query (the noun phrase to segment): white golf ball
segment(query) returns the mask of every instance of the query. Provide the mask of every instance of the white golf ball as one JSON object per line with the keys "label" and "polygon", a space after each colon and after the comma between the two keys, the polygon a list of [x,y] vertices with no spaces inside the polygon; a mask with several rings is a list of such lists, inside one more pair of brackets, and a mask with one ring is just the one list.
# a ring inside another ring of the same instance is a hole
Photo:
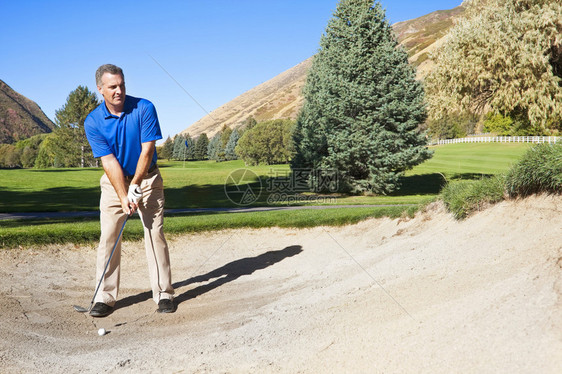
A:
{"label": "white golf ball", "polygon": [[101,336],[105,335],[106,334],[106,330],[104,328],[100,328],[98,331],[98,335]]}

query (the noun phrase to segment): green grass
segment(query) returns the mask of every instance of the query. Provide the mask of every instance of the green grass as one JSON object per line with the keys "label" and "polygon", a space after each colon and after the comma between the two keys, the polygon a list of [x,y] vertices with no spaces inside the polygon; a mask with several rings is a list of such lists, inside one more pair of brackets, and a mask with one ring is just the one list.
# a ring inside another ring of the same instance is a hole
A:
{"label": "green grass", "polygon": [[[333,195],[330,204],[351,204],[355,205],[376,204],[423,204],[437,197],[446,180],[473,179],[504,172],[530,147],[524,144],[483,144],[457,144],[434,147],[435,154],[433,158],[407,172],[402,181],[403,186],[399,191],[387,196],[351,196]],[[30,212],[98,210],[99,198],[99,179],[103,173],[102,169],[37,169],[0,170],[0,212]],[[233,170],[246,168],[242,161],[233,161],[218,163],[210,161],[198,162],[161,162],[161,171],[164,179],[167,209],[222,207],[235,207],[236,205],[228,199],[224,191],[224,182]],[[289,165],[247,167],[264,180],[262,194],[254,205],[266,206],[268,194],[266,190],[265,179],[269,177],[281,177],[289,171]]]}
{"label": "green grass", "polygon": [[453,214],[455,218],[460,219],[464,218],[472,212],[481,210],[487,206],[498,202],[504,200],[505,182],[505,178],[501,175],[498,175],[490,177],[486,177],[480,180],[474,181],[460,181],[449,184],[443,189],[442,196],[444,202],[449,211]]}
{"label": "green grass", "polygon": [[554,144],[540,144],[528,150],[520,161],[514,165],[507,175],[506,188],[508,193],[512,196],[520,195],[525,196],[532,194],[544,192],[553,193],[560,193],[562,190],[562,145]]}
{"label": "green grass", "polygon": [[[178,234],[224,229],[241,228],[290,227],[304,228],[322,225],[333,226],[355,223],[367,218],[388,217],[398,217],[404,215],[412,216],[418,207],[393,206],[395,207],[373,208],[362,207],[320,210],[300,210],[245,213],[197,214],[182,216],[166,216],[165,221],[165,232],[169,237]],[[39,219],[35,220],[18,221],[14,220],[3,221],[0,230],[0,248],[14,248],[21,246],[74,243],[79,244],[88,244],[96,243],[99,237],[99,221],[90,219]],[[140,240],[143,236],[143,229],[140,221],[136,216],[128,222],[123,234],[125,240]]]}
{"label": "green grass", "polygon": [[[358,208],[296,211],[279,211],[252,213],[201,214],[166,218],[165,231],[170,234],[240,227],[260,227],[281,226],[302,227],[320,225],[338,225],[355,222],[365,218],[384,215],[397,216],[436,199],[447,182],[474,180],[506,172],[525,152],[530,146],[523,144],[458,144],[434,147],[435,154],[433,158],[407,172],[402,179],[402,189],[387,196],[328,195],[329,200],[316,200],[313,195],[303,194],[316,205],[350,204]],[[104,172],[99,169],[44,169],[0,170],[0,212],[32,212],[98,210],[99,198],[99,179]],[[166,209],[221,207],[237,207],[227,197],[224,191],[224,184],[232,170],[247,168],[241,160],[219,163],[212,161],[196,162],[161,162],[161,169],[165,183]],[[0,221],[0,246],[7,247],[26,245],[70,242],[77,243],[91,243],[97,241],[99,234],[98,220],[78,219],[62,220],[38,220]],[[268,206],[265,178],[286,176],[289,171],[289,165],[247,167],[263,179],[263,189],[260,199],[253,205]],[[125,238],[135,240],[143,237],[139,222],[131,221],[126,231]],[[414,207],[403,206],[370,208],[360,206],[372,204],[416,204]],[[299,205],[307,205],[302,200]]]}
{"label": "green grass", "polygon": [[467,143],[465,144],[454,144],[443,146],[432,147],[435,151],[434,157],[410,171],[408,174],[424,174],[438,172],[442,173],[449,179],[472,179],[477,178],[482,175],[492,175],[505,172],[522,157],[525,152],[532,146],[528,144],[508,144],[486,143]]}
{"label": "green grass", "polygon": [[99,180],[103,172],[99,169],[19,169],[15,170],[0,170],[0,208],[0,212],[28,212],[96,210],[99,203]]}
{"label": "green grass", "polygon": [[501,201],[508,196],[525,196],[537,193],[562,193],[562,146],[551,144],[539,144],[527,149],[521,159],[517,162],[506,172],[489,177],[484,175],[480,180],[453,181],[446,185],[441,194],[444,203],[457,219],[464,218],[474,211],[480,210],[488,205]]}

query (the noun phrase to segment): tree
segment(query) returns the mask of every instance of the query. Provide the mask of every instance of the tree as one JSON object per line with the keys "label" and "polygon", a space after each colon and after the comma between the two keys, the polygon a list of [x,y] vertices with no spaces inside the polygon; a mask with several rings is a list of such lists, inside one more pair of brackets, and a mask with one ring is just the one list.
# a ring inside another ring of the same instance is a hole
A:
{"label": "tree", "polygon": [[192,140],[189,134],[183,135],[179,134],[174,137],[173,146],[172,159],[183,161],[194,158],[190,156],[190,150],[192,154],[191,146],[192,149]]}
{"label": "tree", "polygon": [[320,41],[320,49],[315,57],[303,91],[305,103],[298,117],[295,135],[296,154],[291,165],[293,169],[329,169],[338,171],[341,189],[387,193],[398,187],[398,180],[403,171],[428,159],[432,155],[425,146],[427,142],[417,127],[426,120],[423,86],[415,80],[415,70],[409,65],[407,53],[398,46],[397,40],[380,3],[369,0],[341,0]]}
{"label": "tree", "polygon": [[218,161],[220,161],[219,154],[221,151],[221,134],[217,133],[211,140],[208,144],[207,151],[207,155],[208,159]]}
{"label": "tree", "polygon": [[184,145],[187,147],[185,151],[186,153],[186,160],[191,160],[195,159],[195,142],[193,138],[188,134],[187,134],[185,138]]}
{"label": "tree", "polygon": [[229,140],[233,130],[227,126],[225,125],[224,125],[220,133],[221,135],[221,149],[224,153],[224,151]]}
{"label": "tree", "polygon": [[229,127],[225,125],[224,125],[220,133],[220,142],[217,149],[216,153],[216,157],[217,161],[226,161],[226,147],[231,135],[233,130]]}
{"label": "tree", "polygon": [[21,156],[20,160],[21,162],[21,166],[25,168],[29,168],[34,166],[39,150],[41,144],[47,135],[48,134],[39,134],[29,138],[19,141],[15,144],[16,148],[21,149]]}
{"label": "tree", "polygon": [[185,140],[184,136],[180,134],[179,134],[174,137],[173,144],[172,159],[177,160],[183,161],[185,158],[185,143],[184,145]]}
{"label": "tree", "polygon": [[56,134],[53,132],[46,135],[44,139],[40,145],[38,150],[38,154],[36,158],[34,167],[38,168],[61,167],[57,157],[58,148],[54,139],[56,138]]}
{"label": "tree", "polygon": [[208,145],[207,154],[208,159],[218,161],[216,162],[226,161],[225,150],[226,146],[230,138],[232,131],[228,126],[224,125],[220,132],[214,135],[211,139]]}
{"label": "tree", "polygon": [[439,119],[435,119],[428,121],[429,134],[434,138],[441,139],[447,139],[465,137],[466,135],[474,133],[479,118],[473,114],[467,113],[461,114],[451,114]]}
{"label": "tree", "polygon": [[238,140],[238,144],[235,148],[235,153],[249,165],[268,164],[277,164],[289,162],[294,152],[292,141],[292,136],[295,124],[293,120],[272,120],[259,123],[250,130],[244,132],[244,135]]}
{"label": "tree", "polygon": [[244,131],[249,130],[256,126],[257,124],[257,123],[256,119],[252,116],[250,116],[244,121],[241,127]]}
{"label": "tree", "polygon": [[0,144],[0,168],[18,168],[22,166],[20,160],[22,151],[12,144]]}
{"label": "tree", "polygon": [[78,88],[71,92],[67,98],[65,105],[60,109],[55,112],[55,136],[53,140],[57,147],[55,151],[61,165],[65,167],[86,166],[94,166],[96,163],[90,146],[87,140],[84,128],[84,122],[88,114],[100,104],[94,92],[89,91],[87,87],[78,86]]}
{"label": "tree", "polygon": [[194,159],[197,160],[203,160],[207,159],[207,155],[209,140],[206,134],[207,133],[202,133],[197,139],[195,143],[194,150]]}
{"label": "tree", "polygon": [[168,137],[162,146],[159,154],[159,158],[170,160],[172,158],[173,152],[174,144],[170,136],[168,136]]}
{"label": "tree", "polygon": [[236,128],[232,132],[228,141],[225,148],[225,157],[227,161],[239,159],[238,158],[237,154],[236,156],[235,148],[240,138],[239,132]]}
{"label": "tree", "polygon": [[432,57],[436,65],[426,79],[430,119],[434,120],[465,111],[482,115],[489,111],[510,119],[515,124],[508,133],[514,134],[521,133],[548,134],[555,133],[561,122],[562,115],[562,5],[559,1],[547,0],[474,0],[469,3],[465,18],[461,20],[451,30],[445,42]]}

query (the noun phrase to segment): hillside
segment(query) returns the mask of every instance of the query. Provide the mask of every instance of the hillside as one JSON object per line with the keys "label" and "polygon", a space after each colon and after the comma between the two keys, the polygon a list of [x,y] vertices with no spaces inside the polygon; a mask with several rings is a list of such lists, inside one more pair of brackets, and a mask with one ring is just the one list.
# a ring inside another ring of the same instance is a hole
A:
{"label": "hillside", "polygon": [[413,20],[396,23],[393,27],[400,43],[407,51],[410,58],[410,62],[417,68],[419,79],[423,79],[431,69],[433,64],[429,57],[430,53],[442,44],[443,38],[453,25],[455,20],[464,13],[465,9],[462,5],[450,10],[440,10],[418,18]]}
{"label": "hillside", "polygon": [[213,111],[193,124],[181,133],[188,133],[193,137],[205,132],[209,136],[213,136],[225,124],[233,129],[239,127],[244,120],[252,116],[258,121],[283,118],[295,119],[302,105],[304,99],[301,92],[306,80],[306,74],[312,63],[313,56],[292,68],[265,82],[253,88]]}
{"label": "hillside", "polygon": [[41,133],[46,133],[51,132],[54,128],[53,122],[49,119],[35,102],[16,92],[11,87],[0,79],[0,144],[12,143],[32,136]]}
{"label": "hillside", "polygon": [[[313,56],[306,60],[235,98],[194,123],[181,133],[195,137],[205,132],[208,136],[212,136],[220,130],[224,124],[232,128],[238,128],[246,118],[252,116],[259,121],[283,118],[295,119],[303,103],[301,92],[306,80],[306,74],[312,63]],[[408,52],[412,64],[418,68],[418,79],[423,79],[431,69],[433,65],[428,57],[431,52],[442,43],[444,37],[456,19],[464,13],[465,8],[461,5],[451,10],[439,10],[412,20],[397,23],[393,25],[399,41]]]}

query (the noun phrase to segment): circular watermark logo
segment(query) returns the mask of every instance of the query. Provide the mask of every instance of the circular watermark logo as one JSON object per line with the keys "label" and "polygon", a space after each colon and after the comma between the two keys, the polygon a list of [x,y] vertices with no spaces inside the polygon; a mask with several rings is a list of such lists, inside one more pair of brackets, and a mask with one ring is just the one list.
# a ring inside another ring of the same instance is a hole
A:
{"label": "circular watermark logo", "polygon": [[248,169],[236,169],[229,174],[225,182],[224,187],[225,194],[230,201],[237,205],[245,206],[253,203],[258,200],[262,190],[262,185],[261,180],[257,174]]}

